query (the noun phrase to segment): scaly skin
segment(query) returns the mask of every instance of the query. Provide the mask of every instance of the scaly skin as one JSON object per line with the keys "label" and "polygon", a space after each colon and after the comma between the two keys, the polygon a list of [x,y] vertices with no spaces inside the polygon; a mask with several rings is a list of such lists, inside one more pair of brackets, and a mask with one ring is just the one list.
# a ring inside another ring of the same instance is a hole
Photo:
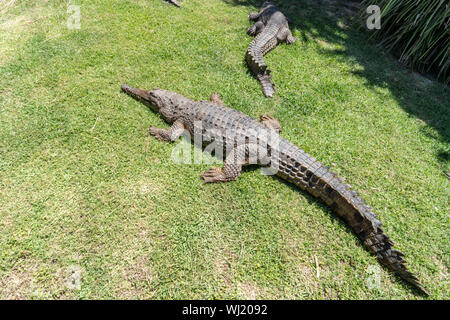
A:
{"label": "scaly skin", "polygon": [[288,20],[274,5],[269,2],[265,2],[258,13],[253,12],[249,14],[249,19],[256,22],[253,26],[247,29],[247,35],[256,36],[249,46],[246,53],[246,61],[252,71],[261,84],[263,92],[266,97],[272,97],[274,93],[274,85],[271,81],[270,71],[267,67],[263,60],[263,56],[268,52],[277,46],[278,43],[284,41],[288,44],[294,43],[296,40],[289,29]]}
{"label": "scaly skin", "polygon": [[226,156],[223,168],[213,168],[203,173],[202,177],[205,183],[233,181],[237,179],[241,173],[242,166],[251,163],[258,163],[272,169],[281,178],[290,182],[320,199],[336,212],[352,229],[368,250],[378,258],[381,263],[424,294],[428,295],[415,276],[406,268],[402,253],[393,249],[393,243],[381,228],[381,223],[376,217],[372,209],[340,178],[314,158],[279,135],[281,128],[278,121],[269,116],[261,116],[262,123],[243,113],[225,106],[217,94],[213,94],[210,101],[193,101],[173,92],[159,89],[149,90],[142,90],[123,85],[122,90],[150,107],[172,125],[169,130],[150,127],[150,134],[163,141],[176,141],[186,129],[192,135],[196,132],[201,134],[204,145],[214,142],[218,150],[225,151]]}

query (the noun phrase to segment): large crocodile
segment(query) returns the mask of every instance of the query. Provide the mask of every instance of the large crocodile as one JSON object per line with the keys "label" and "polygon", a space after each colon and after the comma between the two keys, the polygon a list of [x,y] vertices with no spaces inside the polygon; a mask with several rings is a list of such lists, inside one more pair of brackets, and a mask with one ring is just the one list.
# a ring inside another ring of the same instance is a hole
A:
{"label": "large crocodile", "polygon": [[200,134],[203,144],[216,144],[218,150],[224,150],[226,155],[223,168],[211,168],[201,175],[205,183],[233,181],[240,176],[243,165],[258,163],[265,166],[266,170],[310,193],[323,201],[339,215],[351,228],[369,251],[375,255],[382,264],[423,293],[427,294],[415,276],[406,268],[402,253],[393,249],[393,243],[381,228],[381,223],[376,217],[372,209],[341,179],[309,154],[283,138],[277,133],[282,129],[277,121],[269,116],[262,116],[260,122],[243,113],[225,106],[217,94],[213,94],[210,101],[194,101],[174,92],[160,89],[148,90],[137,89],[122,84],[122,90],[136,99],[146,104],[154,111],[159,113],[171,126],[169,130],[150,127],[149,133],[159,139],[167,142],[176,141],[186,129],[191,135]]}
{"label": "large crocodile", "polygon": [[252,71],[261,84],[263,92],[266,97],[272,97],[274,93],[274,85],[271,81],[270,71],[267,67],[263,60],[263,56],[268,52],[277,46],[278,43],[284,41],[288,44],[292,44],[296,41],[291,32],[288,25],[288,20],[283,13],[278,10],[275,6],[269,2],[265,2],[258,13],[252,11],[249,15],[249,19],[256,23],[247,29],[247,35],[256,36],[249,46],[246,53],[246,61]]}

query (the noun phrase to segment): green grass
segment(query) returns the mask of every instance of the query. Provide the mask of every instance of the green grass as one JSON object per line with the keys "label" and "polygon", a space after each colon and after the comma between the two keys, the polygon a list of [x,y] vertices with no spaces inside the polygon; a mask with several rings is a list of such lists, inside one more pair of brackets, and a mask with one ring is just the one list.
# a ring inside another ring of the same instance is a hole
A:
{"label": "green grass", "polygon": [[[122,83],[148,89],[158,87],[176,91],[194,99],[207,99],[212,92],[219,92],[226,104],[255,117],[266,112],[281,120],[283,135],[347,178],[378,214],[386,232],[406,256],[411,270],[417,274],[434,299],[449,299],[449,230],[449,115],[450,95],[448,87],[409,72],[373,44],[366,42],[367,35],[351,26],[335,6],[322,7],[308,1],[284,1],[282,8],[293,19],[292,30],[299,41],[293,46],[280,45],[265,57],[278,89],[273,99],[265,99],[256,80],[249,73],[243,58],[251,38],[245,34],[248,12],[255,10],[253,1],[184,0],[181,10],[159,0],[71,1],[81,6],[81,30],[67,29],[67,1],[15,1],[0,0],[0,151],[0,298],[66,299],[119,298],[169,299],[214,298],[315,299],[421,299],[398,278],[381,268],[381,289],[368,289],[366,268],[379,263],[362,246],[355,236],[323,203],[275,178],[261,175],[259,170],[246,169],[238,181],[225,184],[203,185],[199,176],[209,165],[178,165],[169,161],[173,146],[147,136],[149,125],[167,127],[159,117],[118,90]],[[72,289],[65,284],[73,266],[81,269],[81,288]],[[316,259],[321,273],[317,278]]]}
{"label": "green grass", "polygon": [[448,6],[448,2],[444,0],[436,1],[426,1],[418,2],[414,0],[365,0],[362,5],[363,8],[373,5],[378,5],[380,9],[383,26],[378,30],[374,30],[374,37],[379,40],[382,45],[396,54],[401,62],[409,65],[417,70],[424,72],[430,72],[447,84],[450,84],[450,39],[447,34],[447,30],[450,13]]}

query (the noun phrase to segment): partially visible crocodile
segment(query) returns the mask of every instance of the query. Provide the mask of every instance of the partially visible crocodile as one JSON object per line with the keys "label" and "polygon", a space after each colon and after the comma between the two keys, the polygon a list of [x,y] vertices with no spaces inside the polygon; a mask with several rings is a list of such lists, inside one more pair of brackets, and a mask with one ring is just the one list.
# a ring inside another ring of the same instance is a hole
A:
{"label": "partially visible crocodile", "polygon": [[257,163],[271,169],[272,173],[308,192],[323,201],[339,215],[352,229],[370,252],[376,256],[382,264],[423,293],[428,294],[413,274],[406,268],[402,253],[393,249],[393,243],[381,228],[381,223],[376,217],[372,209],[340,178],[307,153],[279,135],[281,128],[277,120],[269,116],[261,116],[261,123],[243,113],[225,106],[216,93],[212,95],[210,101],[194,101],[174,92],[160,89],[144,90],[133,88],[127,85],[122,85],[122,90],[136,99],[150,106],[152,110],[159,113],[171,126],[169,130],[151,127],[148,132],[160,140],[169,142],[177,140],[186,129],[191,135],[200,134],[203,144],[215,144],[222,153],[226,155],[223,168],[212,168],[203,173],[202,177],[205,183],[233,181],[238,178],[244,165]]}
{"label": "partially visible crocodile", "polygon": [[181,7],[179,3],[177,2],[179,1],[173,0],[165,0],[168,2],[178,7]]}
{"label": "partially visible crocodile", "polygon": [[288,25],[288,19],[274,5],[269,2],[265,2],[258,13],[252,12],[248,15],[250,20],[255,21],[254,25],[247,29],[247,34],[252,36],[257,35],[248,48],[246,54],[246,61],[252,71],[261,84],[263,92],[266,97],[272,97],[274,93],[274,85],[271,81],[270,71],[267,67],[263,60],[263,56],[275,47],[279,42],[286,41],[287,44],[291,44],[296,41],[291,32]]}

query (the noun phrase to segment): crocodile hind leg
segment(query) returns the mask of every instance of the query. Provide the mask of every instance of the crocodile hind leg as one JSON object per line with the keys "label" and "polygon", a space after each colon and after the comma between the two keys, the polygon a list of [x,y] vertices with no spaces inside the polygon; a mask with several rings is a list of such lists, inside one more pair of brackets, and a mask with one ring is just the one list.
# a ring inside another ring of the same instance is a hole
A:
{"label": "crocodile hind leg", "polygon": [[167,130],[165,129],[158,128],[151,126],[149,130],[149,134],[154,136],[161,141],[172,142],[178,139],[182,134],[184,130],[184,125],[182,120],[176,120],[172,125],[170,129]]}
{"label": "crocodile hind leg", "polygon": [[225,163],[224,167],[222,168],[213,167],[202,174],[201,176],[205,183],[221,182],[225,182],[235,180],[241,175],[242,165],[235,164],[231,163]]}
{"label": "crocodile hind leg", "polygon": [[224,102],[221,100],[220,96],[216,93],[212,93],[210,97],[210,101],[218,105],[225,106]]}
{"label": "crocodile hind leg", "polygon": [[259,21],[252,26],[247,29],[247,34],[251,36],[255,36],[259,34],[262,30],[264,27],[264,26],[263,22]]}
{"label": "crocodile hind leg", "polygon": [[265,125],[267,127],[271,129],[272,129],[278,133],[282,131],[281,125],[278,120],[277,120],[269,115],[265,115],[265,114],[260,116],[261,123]]}
{"label": "crocodile hind leg", "polygon": [[224,164],[223,168],[214,167],[204,172],[201,176],[205,183],[221,182],[225,182],[235,180],[241,175],[242,166],[246,164],[245,155],[246,155],[245,146],[239,146],[233,148],[226,158]]}
{"label": "crocodile hind leg", "polygon": [[288,45],[289,44],[295,43],[297,39],[294,37],[293,36],[291,32],[288,27],[284,27],[278,32],[277,37],[277,38],[281,43],[281,41],[285,41]]}
{"label": "crocodile hind leg", "polygon": [[267,149],[255,143],[250,143],[246,144],[244,143],[233,148],[225,159],[223,168],[214,167],[208,170],[201,175],[205,183],[220,182],[224,182],[236,180],[240,176],[243,166],[251,164],[267,165],[268,161]]}

